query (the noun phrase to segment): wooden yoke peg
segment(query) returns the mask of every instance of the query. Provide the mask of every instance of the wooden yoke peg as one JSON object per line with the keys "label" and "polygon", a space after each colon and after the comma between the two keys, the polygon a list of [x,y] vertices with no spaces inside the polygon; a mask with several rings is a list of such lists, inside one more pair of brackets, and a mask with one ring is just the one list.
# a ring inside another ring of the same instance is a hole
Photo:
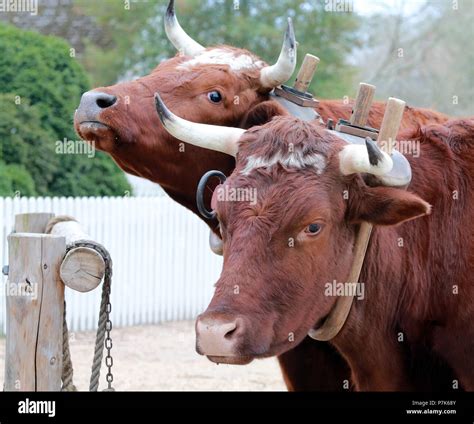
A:
{"label": "wooden yoke peg", "polygon": [[381,126],[377,140],[379,147],[388,154],[391,155],[401,123],[406,103],[405,101],[395,98],[390,97],[387,102]]}
{"label": "wooden yoke peg", "polygon": [[297,75],[294,86],[293,88],[299,92],[306,93],[311,83],[315,73],[320,60],[319,58],[311,54],[306,54],[300,69]]}
{"label": "wooden yoke peg", "polygon": [[340,119],[336,126],[336,130],[345,133],[364,138],[369,137],[376,141],[378,133],[376,129],[367,126],[367,124],[369,113],[374,97],[376,87],[373,85],[365,83],[360,83],[356,99],[353,107],[351,116],[349,120]]}
{"label": "wooden yoke peg", "polygon": [[349,121],[351,125],[352,125],[364,128],[367,124],[369,113],[373,100],[376,88],[375,86],[370,84],[364,83],[360,83],[354,107]]}
{"label": "wooden yoke peg", "polygon": [[290,102],[303,107],[316,108],[319,102],[313,98],[312,94],[307,92],[307,90],[315,74],[317,66],[320,61],[318,57],[310,54],[306,54],[301,67],[297,75],[294,86],[290,87],[283,85],[274,89],[275,95],[278,97],[282,97]]}

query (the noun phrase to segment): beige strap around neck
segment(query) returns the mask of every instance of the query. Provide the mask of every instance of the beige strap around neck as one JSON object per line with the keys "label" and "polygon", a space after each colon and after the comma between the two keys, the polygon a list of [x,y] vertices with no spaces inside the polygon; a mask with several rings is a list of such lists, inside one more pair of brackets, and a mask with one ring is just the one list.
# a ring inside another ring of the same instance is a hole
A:
{"label": "beige strap around neck", "polygon": [[[342,296],[337,299],[333,308],[324,322],[319,328],[310,330],[308,334],[311,338],[320,341],[328,341],[334,338],[340,331],[344,325],[349,315],[353,303],[354,295],[348,296]],[[404,101],[389,97],[386,107],[377,142],[380,148],[387,153],[391,154],[393,146],[401,121],[405,105]],[[359,284],[359,278],[373,227],[371,223],[363,222],[360,226],[356,237],[356,241],[354,247],[354,258],[348,278],[348,283],[354,283]],[[367,112],[362,115],[368,116]],[[370,107],[369,104],[363,107]],[[354,289],[353,293],[358,292]]]}

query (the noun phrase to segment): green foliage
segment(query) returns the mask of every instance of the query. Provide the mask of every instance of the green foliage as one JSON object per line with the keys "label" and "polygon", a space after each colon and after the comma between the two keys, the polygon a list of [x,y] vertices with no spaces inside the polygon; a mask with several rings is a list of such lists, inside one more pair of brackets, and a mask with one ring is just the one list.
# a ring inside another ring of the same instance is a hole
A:
{"label": "green foliage", "polygon": [[[71,155],[57,155],[56,146],[59,140],[77,140],[72,124],[73,114],[82,93],[88,89],[88,80],[80,65],[71,57],[69,47],[65,42],[54,37],[45,37],[32,32],[22,31],[10,26],[0,25],[0,154],[2,174],[6,181],[0,185],[0,195],[9,195],[18,190],[21,195],[60,195],[69,196],[95,194],[121,195],[129,186],[122,172],[113,164],[112,160],[104,155],[94,158],[79,154]],[[83,191],[86,186],[91,189],[87,192]]]}
{"label": "green foliage", "polygon": [[[29,174],[33,182],[33,189],[27,195],[47,195],[49,187],[60,165],[59,158],[55,153],[53,140],[55,132],[51,129],[45,129],[42,123],[40,103],[32,107],[27,99],[23,99],[19,105],[15,104],[15,96],[11,94],[0,94],[0,106],[1,110],[0,125],[0,137],[2,141],[0,148],[0,156],[5,164],[13,164],[22,165]],[[0,195],[11,195],[11,192],[0,191]],[[14,186],[13,191],[20,189]]]}
{"label": "green foliage", "polygon": [[9,176],[7,171],[6,166],[3,161],[0,161],[0,193],[7,194],[5,193],[11,194],[13,193],[12,188],[12,182]]}
{"label": "green foliage", "polygon": [[19,193],[23,196],[33,196],[37,195],[35,188],[35,183],[31,175],[23,165],[11,164],[6,166],[6,174],[7,178],[11,183],[12,190]]}

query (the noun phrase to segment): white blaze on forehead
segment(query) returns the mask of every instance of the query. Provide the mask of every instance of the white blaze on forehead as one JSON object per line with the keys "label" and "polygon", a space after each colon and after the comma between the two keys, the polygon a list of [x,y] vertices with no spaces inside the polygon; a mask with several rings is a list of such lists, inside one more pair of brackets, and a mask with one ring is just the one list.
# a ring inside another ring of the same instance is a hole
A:
{"label": "white blaze on forehead", "polygon": [[286,168],[294,168],[299,169],[310,168],[314,168],[317,174],[321,174],[324,170],[326,166],[326,160],[321,154],[313,153],[304,155],[301,151],[295,151],[291,152],[287,152],[283,154],[279,152],[268,158],[265,158],[252,155],[247,158],[247,162],[245,168],[240,172],[244,175],[248,175],[253,170],[260,168],[265,168],[267,169],[279,163]]}
{"label": "white blaze on forehead", "polygon": [[239,71],[243,69],[259,69],[266,65],[264,62],[250,55],[229,50],[221,49],[210,49],[212,50],[207,50],[191,59],[178,65],[177,70],[189,70],[196,65],[205,64],[218,64],[227,65],[234,71]]}

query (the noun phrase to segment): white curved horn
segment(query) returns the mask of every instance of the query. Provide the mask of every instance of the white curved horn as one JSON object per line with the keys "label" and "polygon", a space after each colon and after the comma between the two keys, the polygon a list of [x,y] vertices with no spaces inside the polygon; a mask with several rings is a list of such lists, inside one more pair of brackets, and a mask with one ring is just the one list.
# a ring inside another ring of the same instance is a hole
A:
{"label": "white curved horn", "polygon": [[273,88],[282,84],[290,79],[295,69],[297,56],[296,47],[296,41],[291,18],[288,18],[288,23],[281,52],[277,62],[273,65],[262,68],[260,75],[260,81],[263,87]]}
{"label": "white curved horn", "polygon": [[343,175],[348,175],[358,173],[368,173],[378,176],[382,176],[390,172],[393,166],[393,162],[390,156],[381,150],[379,148],[374,141],[367,137],[365,145],[353,144],[349,144],[344,147],[339,154],[340,170]]}
{"label": "white curved horn", "polygon": [[242,134],[246,132],[244,129],[197,123],[180,118],[172,113],[163,102],[158,93],[155,93],[155,103],[157,112],[164,127],[169,133],[178,139],[195,146],[225,153],[235,157],[238,150],[238,142]]}
{"label": "white curved horn", "polygon": [[183,29],[180,25],[175,14],[174,5],[174,0],[170,0],[165,16],[165,31],[168,38],[175,47],[178,50],[185,55],[194,56],[205,50],[205,47],[201,45],[191,38]]}

